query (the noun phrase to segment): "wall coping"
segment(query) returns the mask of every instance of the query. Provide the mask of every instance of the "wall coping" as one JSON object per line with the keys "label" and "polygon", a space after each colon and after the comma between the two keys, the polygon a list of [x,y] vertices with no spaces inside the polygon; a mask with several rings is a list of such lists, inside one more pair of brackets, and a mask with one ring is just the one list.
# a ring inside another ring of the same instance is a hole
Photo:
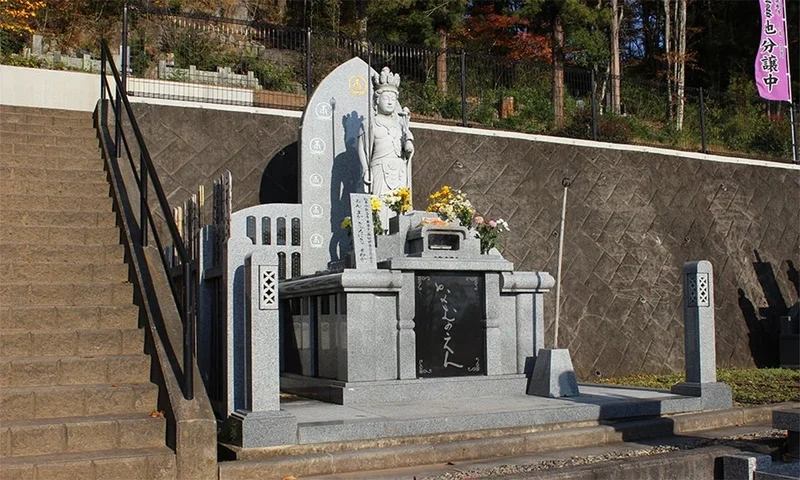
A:
{"label": "wall coping", "polygon": [[[800,164],[784,163],[771,161],[689,152],[656,147],[611,143],[596,141],[539,135],[499,130],[492,130],[479,128],[443,125],[417,122],[413,124],[413,128],[424,130],[441,131],[453,133],[525,140],[536,142],[623,151],[629,151],[640,152],[723,163],[773,168],[800,171]],[[300,119],[303,112],[268,108],[206,103],[190,101],[172,100],[132,96],[128,98],[131,103],[135,103],[237,112],[287,117]]]}

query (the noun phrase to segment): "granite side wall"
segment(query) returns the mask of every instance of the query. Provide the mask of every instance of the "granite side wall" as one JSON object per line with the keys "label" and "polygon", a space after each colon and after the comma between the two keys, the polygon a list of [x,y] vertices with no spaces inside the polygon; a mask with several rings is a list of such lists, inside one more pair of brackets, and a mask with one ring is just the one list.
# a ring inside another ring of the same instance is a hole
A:
{"label": "granite side wall", "polygon": [[[710,259],[715,272],[717,359],[721,366],[764,366],[776,363],[778,317],[797,301],[800,258],[800,171],[725,163],[657,154],[536,142],[530,140],[447,132],[415,128],[416,150],[414,169],[415,205],[425,206],[427,195],[444,184],[466,191],[481,214],[508,219],[512,229],[504,239],[504,255],[521,270],[547,270],[555,274],[563,174],[575,178],[568,194],[559,347],[569,347],[578,376],[583,380],[633,373],[683,371],[683,336],[680,274],[683,261]],[[285,168],[275,168],[276,178],[263,179],[269,161],[286,162],[298,137],[299,118],[139,104],[133,106],[171,202],[183,202],[202,182],[210,195],[211,181],[227,168],[234,174],[234,210],[257,204],[266,192],[287,186]],[[553,294],[546,306],[547,346],[552,346]]]}

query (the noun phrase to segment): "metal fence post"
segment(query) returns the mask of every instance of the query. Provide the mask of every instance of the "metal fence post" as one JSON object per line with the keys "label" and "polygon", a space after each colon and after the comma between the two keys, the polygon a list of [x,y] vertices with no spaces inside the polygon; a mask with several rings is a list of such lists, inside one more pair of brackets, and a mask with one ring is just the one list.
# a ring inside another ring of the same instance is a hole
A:
{"label": "metal fence post", "polygon": [[123,5],[122,34],[121,49],[122,89],[127,94],[128,58],[128,3],[126,0]]}
{"label": "metal fence post", "polygon": [[702,149],[702,153],[708,153],[706,141],[705,119],[704,96],[704,91],[701,86],[699,89],[699,98],[700,120],[701,137]]}
{"label": "metal fence post", "polygon": [[312,56],[311,47],[312,35],[311,28],[307,26],[306,31],[306,60],[305,64],[306,90],[307,101],[309,101],[311,97],[312,93],[312,89],[311,85],[312,79]]}
{"label": "metal fence post", "polygon": [[462,122],[462,126],[467,126],[467,112],[466,89],[466,57],[465,50],[462,48],[460,56],[460,75],[461,97]]}
{"label": "metal fence post", "polygon": [[591,118],[592,140],[597,141],[597,104],[595,92],[596,86],[595,70],[592,68],[590,80],[591,102]]}

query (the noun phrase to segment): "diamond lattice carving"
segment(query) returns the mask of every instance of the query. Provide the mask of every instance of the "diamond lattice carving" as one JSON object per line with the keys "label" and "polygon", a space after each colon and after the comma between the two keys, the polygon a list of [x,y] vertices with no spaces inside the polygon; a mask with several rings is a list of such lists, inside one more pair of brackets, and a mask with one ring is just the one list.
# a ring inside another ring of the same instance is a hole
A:
{"label": "diamond lattice carving", "polygon": [[686,292],[688,296],[688,307],[706,307],[710,305],[709,284],[708,273],[701,273],[697,274],[686,274]]}
{"label": "diamond lattice carving", "polygon": [[698,306],[709,306],[710,301],[709,290],[709,283],[708,274],[702,273],[704,274],[698,274],[697,279],[697,294],[696,294]]}
{"label": "diamond lattice carving", "polygon": [[261,265],[259,268],[259,308],[263,310],[277,309],[277,285],[276,272]]}

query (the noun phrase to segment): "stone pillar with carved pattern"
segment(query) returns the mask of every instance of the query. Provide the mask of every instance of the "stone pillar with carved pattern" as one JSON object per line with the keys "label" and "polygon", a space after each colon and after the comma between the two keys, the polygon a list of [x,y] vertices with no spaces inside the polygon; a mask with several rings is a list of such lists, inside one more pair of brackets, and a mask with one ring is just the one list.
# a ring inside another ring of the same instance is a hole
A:
{"label": "stone pillar with carved pattern", "polygon": [[727,385],[716,381],[715,325],[714,308],[713,268],[708,260],[684,263],[682,273],[684,308],[685,370],[686,380],[672,387],[672,393],[690,396],[701,397],[702,409],[718,408],[726,408],[732,406],[731,390]]}
{"label": "stone pillar with carved pattern", "polygon": [[244,384],[247,408],[240,408],[231,414],[230,421],[234,426],[231,441],[243,447],[249,447],[291,444],[296,440],[296,420],[293,415],[280,409],[280,353],[279,337],[278,267],[274,253],[262,250],[257,250],[245,259],[245,306],[244,344],[246,362]]}

